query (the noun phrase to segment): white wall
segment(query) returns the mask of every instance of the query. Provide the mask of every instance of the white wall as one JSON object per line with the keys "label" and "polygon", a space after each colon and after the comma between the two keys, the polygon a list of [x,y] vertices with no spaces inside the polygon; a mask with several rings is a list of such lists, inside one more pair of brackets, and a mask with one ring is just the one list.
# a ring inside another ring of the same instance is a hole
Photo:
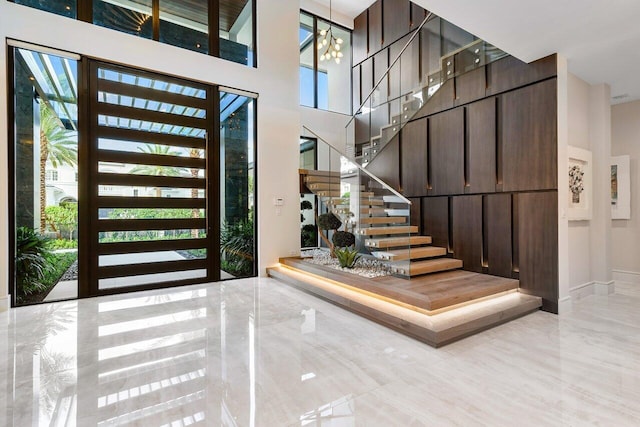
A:
{"label": "white wall", "polygon": [[[258,68],[254,69],[197,53],[88,24],[0,0],[0,129],[8,129],[6,110],[7,100],[7,48],[4,39],[11,38],[115,62],[200,81],[232,87],[258,93],[258,242],[259,272],[264,276],[266,267],[277,262],[278,257],[296,253],[299,248],[299,202],[297,170],[299,161],[298,144],[300,124],[298,77],[298,42],[299,2],[277,1],[257,1]],[[8,291],[8,214],[7,197],[1,197],[0,203],[0,309]],[[7,171],[7,131],[0,133],[0,171]],[[277,195],[285,197],[285,204],[278,214],[271,200]],[[6,172],[0,175],[0,188],[3,194],[9,186]]]}
{"label": "white wall", "polygon": [[640,283],[640,178],[638,174],[638,169],[640,157],[640,101],[636,101],[612,106],[612,156],[630,154],[631,190],[631,220],[612,220],[612,265],[616,278]]}
{"label": "white wall", "polygon": [[[610,95],[609,87],[604,84],[590,85],[568,71],[566,59],[559,57],[558,80],[558,153],[559,241],[559,300],[561,312],[571,308],[571,300],[596,292],[609,292],[611,280],[610,173],[611,134]],[[574,146],[591,151],[593,155],[592,171],[593,177],[593,210],[591,219],[582,221],[567,221],[568,181],[567,146]]]}

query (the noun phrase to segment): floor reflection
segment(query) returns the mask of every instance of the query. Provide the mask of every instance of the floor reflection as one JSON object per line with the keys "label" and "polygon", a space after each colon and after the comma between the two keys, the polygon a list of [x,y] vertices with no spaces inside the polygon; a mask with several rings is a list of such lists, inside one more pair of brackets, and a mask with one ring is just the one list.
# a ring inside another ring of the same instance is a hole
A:
{"label": "floor reflection", "polygon": [[0,317],[0,426],[296,426],[350,427],[355,426],[488,425],[640,425],[640,410],[635,403],[640,396],[640,375],[635,367],[640,359],[639,293],[592,296],[579,303],[572,314],[558,317],[542,311],[437,350],[269,279],[245,279],[223,283],[128,294],[14,309]]}

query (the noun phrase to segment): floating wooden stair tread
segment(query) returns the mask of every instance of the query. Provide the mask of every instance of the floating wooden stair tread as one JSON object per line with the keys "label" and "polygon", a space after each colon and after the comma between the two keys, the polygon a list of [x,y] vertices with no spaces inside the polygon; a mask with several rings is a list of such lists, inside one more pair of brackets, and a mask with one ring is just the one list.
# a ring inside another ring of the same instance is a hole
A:
{"label": "floating wooden stair tread", "polygon": [[367,207],[362,207],[361,210],[361,214],[364,215],[380,215],[378,214],[386,215],[388,209],[384,208],[374,207],[375,208]]}
{"label": "floating wooden stair tread", "polygon": [[319,183],[330,183],[339,184],[341,181],[340,177],[322,176],[305,176],[304,180],[306,184]]}
{"label": "floating wooden stair tread", "polygon": [[364,217],[360,218],[360,224],[399,224],[406,223],[407,219],[406,217],[394,216],[390,216],[388,217]]}
{"label": "floating wooden stair tread", "polygon": [[413,276],[456,269],[462,268],[463,264],[461,260],[449,258],[438,258],[440,259],[435,259],[413,262],[406,262],[401,265],[395,266],[393,268],[394,273],[405,276]]}
{"label": "floating wooden stair tread", "polygon": [[336,177],[340,177],[342,172],[336,171],[312,170],[302,169],[299,169],[299,175],[315,176]]}
{"label": "floating wooden stair tread", "polygon": [[444,256],[447,252],[446,248],[431,246],[423,246],[421,247],[415,247],[408,249],[399,249],[387,251],[382,251],[372,252],[373,255],[380,259],[388,261],[398,261],[410,259],[418,259]]}
{"label": "floating wooden stair tread", "polygon": [[315,191],[315,194],[319,196],[320,197],[338,197],[342,196],[340,190],[324,190],[322,191]]}
{"label": "floating wooden stair tread", "polygon": [[307,183],[307,187],[311,190],[313,191],[322,190],[331,190],[338,191],[339,193],[341,185],[340,182],[336,183],[321,182],[317,182],[315,183]]}
{"label": "floating wooden stair tread", "polygon": [[417,226],[393,226],[389,227],[376,227],[360,228],[357,233],[360,235],[371,236],[381,235],[402,234],[407,234],[416,233],[419,231]]}
{"label": "floating wooden stair tread", "polygon": [[408,236],[404,237],[393,237],[373,239],[365,239],[365,246],[373,248],[385,248],[400,247],[412,245],[426,245],[431,244],[432,240],[430,236]]}
{"label": "floating wooden stair tread", "polygon": [[380,199],[366,198],[362,198],[360,202],[361,206],[384,206],[385,203],[384,200]]}

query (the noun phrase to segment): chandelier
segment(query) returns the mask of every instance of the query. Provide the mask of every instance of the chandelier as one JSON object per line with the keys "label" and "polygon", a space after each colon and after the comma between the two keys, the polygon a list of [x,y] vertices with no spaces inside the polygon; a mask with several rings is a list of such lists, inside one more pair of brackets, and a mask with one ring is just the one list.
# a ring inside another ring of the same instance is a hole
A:
{"label": "chandelier", "polygon": [[324,51],[320,56],[320,61],[329,60],[333,59],[339,65],[343,54],[341,51],[343,39],[334,35],[332,27],[332,2],[330,1],[330,9],[329,26],[328,30],[324,29],[319,31],[317,46],[318,51]]}

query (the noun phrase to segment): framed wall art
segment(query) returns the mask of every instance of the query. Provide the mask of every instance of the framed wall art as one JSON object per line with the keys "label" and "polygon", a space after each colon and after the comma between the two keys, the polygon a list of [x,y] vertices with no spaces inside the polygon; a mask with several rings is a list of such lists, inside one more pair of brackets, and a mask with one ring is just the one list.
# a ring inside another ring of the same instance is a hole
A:
{"label": "framed wall art", "polygon": [[631,183],[630,176],[630,155],[623,155],[621,156],[615,156],[611,158],[611,215],[612,219],[631,219],[631,194],[630,187]]}
{"label": "framed wall art", "polygon": [[593,180],[592,169],[592,154],[590,151],[576,147],[568,146],[568,166],[569,186],[567,215],[569,220],[590,220],[592,217],[592,206],[593,202],[592,197],[593,192],[592,185]]}

